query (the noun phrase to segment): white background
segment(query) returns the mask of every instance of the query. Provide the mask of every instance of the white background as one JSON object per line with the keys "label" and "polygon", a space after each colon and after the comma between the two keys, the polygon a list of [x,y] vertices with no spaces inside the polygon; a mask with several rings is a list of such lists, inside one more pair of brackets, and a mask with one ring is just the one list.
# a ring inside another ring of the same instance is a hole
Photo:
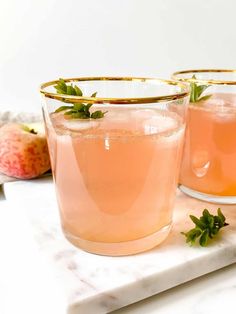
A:
{"label": "white background", "polygon": [[235,36],[236,24],[236,0],[230,0],[73,0],[0,0],[0,110],[7,106],[11,109],[36,111],[40,109],[40,97],[37,90],[38,85],[42,82],[60,77],[106,75],[126,75],[168,77],[172,71],[188,68],[211,67],[236,68],[235,64],[236,46]]}

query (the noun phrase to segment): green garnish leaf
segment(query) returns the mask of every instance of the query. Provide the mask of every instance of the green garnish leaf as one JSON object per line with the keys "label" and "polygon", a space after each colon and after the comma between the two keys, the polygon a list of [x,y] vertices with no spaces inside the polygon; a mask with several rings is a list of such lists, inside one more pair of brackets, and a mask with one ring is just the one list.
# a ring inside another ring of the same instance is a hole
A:
{"label": "green garnish leaf", "polygon": [[199,244],[204,247],[208,245],[207,244],[209,239],[209,233],[208,229],[205,229],[202,233],[199,240]]}
{"label": "green garnish leaf", "polygon": [[104,112],[103,112],[99,110],[97,111],[96,111],[91,114],[91,118],[95,119],[99,119],[104,117],[104,116],[107,112],[108,111]]}
{"label": "green garnish leaf", "polygon": [[30,126],[25,125],[21,125],[22,129],[27,132],[33,134],[37,134],[38,132],[34,130],[35,129],[28,127]]}
{"label": "green garnish leaf", "polygon": [[66,115],[70,115],[76,113],[77,113],[77,111],[73,109],[68,111],[67,111],[63,114]]}
{"label": "green garnish leaf", "polygon": [[88,119],[88,117],[85,112],[73,112],[69,114],[68,114],[71,119]]}
{"label": "green garnish leaf", "polygon": [[58,82],[54,87],[56,89],[57,93],[61,94],[70,95],[78,96],[82,96],[82,92],[78,86],[72,84],[67,86],[64,80],[60,78]]}
{"label": "green garnish leaf", "polygon": [[57,91],[57,93],[64,94],[66,94],[67,90],[67,87],[63,79],[60,78],[58,83],[54,87]]}
{"label": "green garnish leaf", "polygon": [[92,105],[93,104],[88,104],[83,106],[85,107],[83,109],[86,114],[89,114],[89,110]]}
{"label": "green garnish leaf", "polygon": [[81,90],[78,86],[75,85],[74,88],[77,96],[82,96],[83,94]]}
{"label": "green garnish leaf", "polygon": [[[197,102],[209,99],[212,95],[207,95],[200,97],[205,90],[210,86],[208,85],[198,85],[194,82],[193,81],[190,85],[191,92],[190,95],[190,102],[194,103]],[[194,79],[196,79],[196,76],[194,75],[191,77]]]}
{"label": "green garnish leaf", "polygon": [[[65,115],[72,119],[98,119],[103,118],[107,111],[105,112],[98,110],[92,113],[90,113],[90,109],[93,104],[75,103],[69,106],[65,106],[65,105],[60,107],[55,110],[56,113],[63,111],[65,111],[64,114]],[[78,86],[72,84],[68,85],[65,82],[61,77],[54,87],[56,89],[57,93],[62,94],[76,96],[83,96],[83,94],[81,90]],[[96,97],[97,93],[98,92],[96,92],[91,95],[91,97]]]}
{"label": "green garnish leaf", "polygon": [[222,212],[220,208],[218,208],[217,213],[220,220],[222,224],[224,224],[226,219]]}
{"label": "green garnish leaf", "polygon": [[192,215],[190,215],[190,218],[193,222],[200,230],[204,230],[206,227],[205,223],[204,223],[199,219],[196,217]]}
{"label": "green garnish leaf", "polygon": [[75,103],[73,107],[75,109],[73,110],[80,111],[82,112],[84,107],[84,104],[82,103]]}
{"label": "green garnish leaf", "polygon": [[75,97],[76,93],[76,92],[72,84],[68,86],[67,85],[67,90],[66,94],[69,95],[74,95]]}
{"label": "green garnish leaf", "polygon": [[210,98],[212,95],[206,95],[198,99],[198,101],[204,101]]}
{"label": "green garnish leaf", "polygon": [[194,243],[197,237],[198,238],[201,234],[201,230],[197,229],[198,228],[194,228],[192,229],[188,232],[186,233],[182,232],[180,233],[186,236],[186,242],[192,244],[190,245],[194,244]]}
{"label": "green garnish leaf", "polygon": [[73,106],[63,106],[59,107],[59,108],[55,110],[56,113],[62,111],[73,108]]}
{"label": "green garnish leaf", "polygon": [[192,215],[190,215],[191,220],[192,220],[195,225],[195,227],[187,232],[181,232],[186,238],[186,243],[191,243],[189,244],[193,245],[199,237],[199,244],[202,246],[207,246],[210,238],[211,239],[218,233],[220,229],[230,224],[225,222],[226,219],[222,212],[220,208],[218,208],[217,213],[217,215],[213,215],[206,209],[203,210],[202,215],[200,218],[198,218]]}

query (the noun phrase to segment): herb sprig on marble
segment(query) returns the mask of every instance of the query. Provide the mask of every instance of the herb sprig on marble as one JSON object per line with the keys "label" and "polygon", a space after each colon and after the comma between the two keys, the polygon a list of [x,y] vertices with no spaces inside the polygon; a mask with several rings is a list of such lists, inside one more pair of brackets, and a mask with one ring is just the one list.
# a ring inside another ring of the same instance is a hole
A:
{"label": "herb sprig on marble", "polygon": [[[199,85],[194,82],[191,82],[190,87],[191,92],[190,93],[190,102],[194,103],[197,102],[209,99],[212,95],[206,95],[201,97],[202,93],[210,86],[208,85]],[[193,74],[192,79],[196,79],[196,76],[194,75]]]}
{"label": "herb sprig on marble", "polygon": [[[91,114],[90,109],[93,104],[75,103],[74,104],[68,105],[64,105],[55,110],[56,114],[58,112],[65,111],[64,115],[72,119],[98,119],[103,118],[107,111],[103,111],[99,110],[95,111]],[[71,84],[66,84],[64,80],[60,78],[58,82],[54,87],[59,94],[78,96],[83,96],[83,92],[82,91],[78,86]],[[94,92],[90,97],[96,97],[97,93],[98,92]]]}
{"label": "herb sprig on marble", "polygon": [[186,242],[192,245],[198,240],[200,245],[204,247],[208,245],[210,239],[217,235],[221,228],[225,227],[226,226],[230,224],[226,223],[226,219],[222,212],[220,208],[218,208],[217,212],[217,216],[212,214],[206,209],[203,210],[202,215],[200,218],[198,218],[192,215],[189,216],[192,221],[195,225],[195,227],[187,232],[181,232],[186,238]]}

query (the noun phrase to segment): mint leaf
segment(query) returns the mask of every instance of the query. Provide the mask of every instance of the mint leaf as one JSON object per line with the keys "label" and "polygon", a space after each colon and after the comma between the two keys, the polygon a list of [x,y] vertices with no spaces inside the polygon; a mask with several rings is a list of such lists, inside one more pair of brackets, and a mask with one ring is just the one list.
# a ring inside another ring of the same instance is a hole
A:
{"label": "mint leaf", "polygon": [[204,223],[199,219],[196,217],[192,215],[190,215],[190,217],[194,224],[202,230],[204,230],[206,227],[205,223]]}
{"label": "mint leaf", "polygon": [[[198,85],[194,82],[191,82],[190,85],[190,91],[191,89],[190,96],[190,102],[194,103],[197,102],[209,99],[212,95],[207,95],[200,97],[205,90],[209,87],[211,86],[207,85]],[[194,79],[196,79],[196,76],[194,75],[191,77]]]}
{"label": "mint leaf", "polygon": [[58,108],[55,110],[56,113],[59,112],[69,109],[73,108],[73,106],[62,106]]}
{"label": "mint leaf", "polygon": [[73,107],[75,109],[73,110],[79,111],[83,111],[84,105],[83,103],[75,103]]}
{"label": "mint leaf", "polygon": [[82,96],[83,94],[81,90],[78,86],[75,85],[74,88],[77,96]]}
{"label": "mint leaf", "polygon": [[182,232],[180,233],[186,236],[186,242],[189,243],[189,241],[191,245],[193,245],[196,239],[200,236],[202,232],[198,228],[194,228],[192,229],[188,232],[186,233]]}
{"label": "mint leaf", "polygon": [[200,245],[204,247],[205,245],[206,247],[208,242],[209,236],[209,232],[207,228],[206,230],[204,230],[200,237],[199,242]]}
{"label": "mint leaf", "polygon": [[108,111],[104,112],[103,112],[99,110],[100,111],[96,111],[91,114],[91,118],[95,119],[99,119],[104,117],[104,116],[107,112]]}

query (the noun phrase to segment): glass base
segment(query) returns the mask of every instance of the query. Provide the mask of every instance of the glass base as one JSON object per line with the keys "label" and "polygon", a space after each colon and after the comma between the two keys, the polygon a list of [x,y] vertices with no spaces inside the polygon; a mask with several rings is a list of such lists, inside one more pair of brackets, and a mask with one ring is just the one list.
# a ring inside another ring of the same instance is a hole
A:
{"label": "glass base", "polygon": [[211,203],[222,204],[230,205],[231,204],[236,204],[236,196],[220,196],[202,193],[191,189],[183,185],[179,185],[179,189],[184,193],[187,194],[187,195],[197,199]]}
{"label": "glass base", "polygon": [[95,242],[82,239],[74,236],[65,231],[64,232],[65,236],[69,242],[78,247],[88,252],[100,255],[115,256],[122,256],[135,254],[151,249],[159,244],[165,240],[169,233],[171,228],[171,224],[164,227],[157,232],[146,237],[131,241],[123,242],[111,243],[99,242]]}

